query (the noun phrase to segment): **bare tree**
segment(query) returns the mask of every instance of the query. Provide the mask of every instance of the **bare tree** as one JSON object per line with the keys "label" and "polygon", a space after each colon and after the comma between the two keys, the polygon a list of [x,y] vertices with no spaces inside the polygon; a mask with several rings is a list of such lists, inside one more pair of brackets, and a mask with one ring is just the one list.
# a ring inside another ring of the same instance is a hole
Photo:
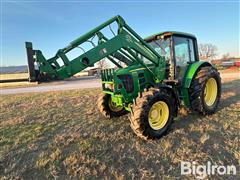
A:
{"label": "bare tree", "polygon": [[231,58],[231,57],[229,53],[224,54],[222,55],[222,59],[227,59]]}
{"label": "bare tree", "polygon": [[109,65],[106,59],[102,59],[101,61],[97,62],[97,67],[101,69],[104,69],[109,67]]}
{"label": "bare tree", "polygon": [[201,60],[210,60],[214,59],[217,55],[217,46],[216,46],[212,44],[209,43],[205,44],[199,44],[199,56]]}

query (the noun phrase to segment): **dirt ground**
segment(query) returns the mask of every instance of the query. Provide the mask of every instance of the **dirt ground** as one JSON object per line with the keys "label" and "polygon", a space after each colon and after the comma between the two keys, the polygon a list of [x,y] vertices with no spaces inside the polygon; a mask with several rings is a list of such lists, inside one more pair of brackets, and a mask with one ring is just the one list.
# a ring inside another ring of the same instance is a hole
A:
{"label": "dirt ground", "polygon": [[[192,176],[180,176],[180,161],[194,161],[198,164],[203,165],[209,161],[213,164],[224,165],[235,165],[239,170],[240,149],[239,150],[240,128],[240,80],[224,81],[221,103],[216,114],[204,117],[194,113],[182,113],[176,118],[167,135],[158,140],[144,141],[137,137],[132,131],[129,125],[127,115],[120,118],[115,118],[110,120],[101,116],[96,107],[96,100],[98,95],[102,91],[99,89],[90,89],[39,93],[12,95],[5,95],[0,97],[1,106],[0,113],[0,179],[18,178],[29,179],[37,179],[56,178],[61,179],[77,177],[88,179],[104,178],[109,179],[160,179],[174,179],[178,178],[187,179],[192,179],[196,177]],[[217,179],[239,179],[240,175],[238,170],[238,174],[234,176],[213,176]]]}

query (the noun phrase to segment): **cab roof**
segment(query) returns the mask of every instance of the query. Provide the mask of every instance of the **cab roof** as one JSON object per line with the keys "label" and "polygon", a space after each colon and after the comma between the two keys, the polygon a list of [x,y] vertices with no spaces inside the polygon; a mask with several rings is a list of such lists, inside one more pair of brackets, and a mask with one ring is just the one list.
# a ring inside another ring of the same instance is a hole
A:
{"label": "cab roof", "polygon": [[148,42],[149,41],[156,39],[160,36],[169,36],[173,35],[180,36],[188,37],[196,39],[197,38],[193,35],[188,33],[175,31],[163,31],[165,32],[160,32],[152,35],[145,38],[144,40]]}

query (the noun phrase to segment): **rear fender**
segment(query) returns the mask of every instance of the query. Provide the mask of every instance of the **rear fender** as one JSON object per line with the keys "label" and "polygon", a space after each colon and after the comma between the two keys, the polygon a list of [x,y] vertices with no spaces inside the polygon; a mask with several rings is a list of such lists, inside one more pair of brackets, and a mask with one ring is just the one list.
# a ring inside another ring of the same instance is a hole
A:
{"label": "rear fender", "polygon": [[190,86],[192,81],[196,74],[202,66],[203,67],[208,66],[212,66],[212,64],[208,62],[202,61],[198,61],[194,63],[189,65],[189,66],[183,80],[182,92],[183,100],[185,106],[190,107],[190,103],[188,90]]}

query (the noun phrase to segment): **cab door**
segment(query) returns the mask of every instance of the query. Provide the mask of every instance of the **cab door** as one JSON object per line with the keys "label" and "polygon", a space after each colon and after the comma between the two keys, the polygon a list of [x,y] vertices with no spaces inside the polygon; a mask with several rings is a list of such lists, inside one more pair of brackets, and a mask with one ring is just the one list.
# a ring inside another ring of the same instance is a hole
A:
{"label": "cab door", "polygon": [[194,44],[194,40],[191,38],[178,36],[174,36],[173,39],[174,53],[175,71],[175,79],[181,82],[184,77],[184,76],[189,64],[194,62],[196,61],[195,57]]}

